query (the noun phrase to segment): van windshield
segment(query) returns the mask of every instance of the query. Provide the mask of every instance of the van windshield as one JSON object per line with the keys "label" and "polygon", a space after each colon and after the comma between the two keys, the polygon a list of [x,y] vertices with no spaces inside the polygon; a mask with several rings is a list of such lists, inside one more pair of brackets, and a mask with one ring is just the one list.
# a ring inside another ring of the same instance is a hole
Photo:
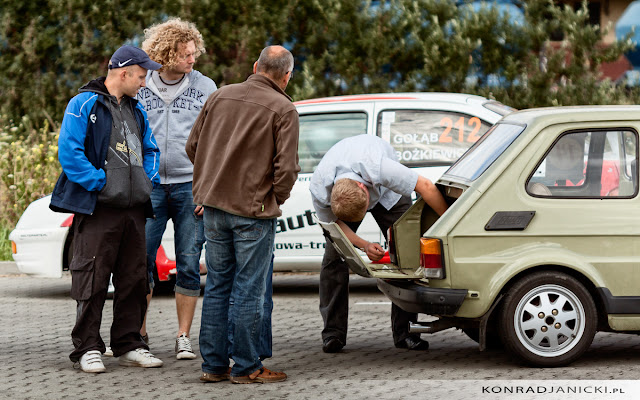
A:
{"label": "van windshield", "polygon": [[444,175],[461,178],[470,182],[476,180],[509,146],[523,131],[525,127],[521,125],[515,125],[504,123],[498,123],[492,128],[461,157]]}

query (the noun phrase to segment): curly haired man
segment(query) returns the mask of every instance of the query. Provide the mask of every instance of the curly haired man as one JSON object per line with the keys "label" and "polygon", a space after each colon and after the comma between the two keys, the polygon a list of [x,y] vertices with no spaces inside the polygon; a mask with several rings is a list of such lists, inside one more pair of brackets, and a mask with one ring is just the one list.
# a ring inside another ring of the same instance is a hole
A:
{"label": "curly haired man", "polygon": [[[173,221],[175,235],[176,273],[175,293],[178,327],[175,349],[177,359],[193,359],[197,357],[192,349],[189,336],[198,297],[200,293],[200,257],[204,238],[202,216],[202,208],[194,204],[192,192],[193,166],[185,151],[185,145],[192,127],[200,111],[208,98],[217,88],[215,82],[193,68],[197,58],[205,52],[203,37],[193,23],[173,18],[145,29],[145,39],[142,46],[151,59],[162,64],[161,69],[147,73],[146,86],[138,94],[138,99],[148,114],[151,127],[161,152],[160,163],[160,173],[161,185],[153,190],[151,197],[156,218],[149,218],[146,223],[147,259],[151,292],[147,295],[150,302],[154,284],[153,273],[156,267],[156,256],[168,219]],[[148,340],[145,318],[141,333]]]}

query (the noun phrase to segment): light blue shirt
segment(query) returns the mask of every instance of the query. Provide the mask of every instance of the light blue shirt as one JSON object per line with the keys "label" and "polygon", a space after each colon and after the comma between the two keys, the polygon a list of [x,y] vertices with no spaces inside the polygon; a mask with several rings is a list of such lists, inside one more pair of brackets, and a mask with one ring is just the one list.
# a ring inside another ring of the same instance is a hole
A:
{"label": "light blue shirt", "polygon": [[362,183],[367,186],[369,193],[369,210],[379,203],[388,210],[392,208],[402,196],[410,196],[417,185],[418,176],[416,172],[401,164],[397,160],[394,150],[391,145],[379,137],[364,134],[344,139],[335,144],[323,157],[312,176],[310,184],[310,190],[314,207],[318,218],[324,222],[332,222],[338,220],[331,210],[330,200],[332,188],[337,181],[344,178],[348,178]]}

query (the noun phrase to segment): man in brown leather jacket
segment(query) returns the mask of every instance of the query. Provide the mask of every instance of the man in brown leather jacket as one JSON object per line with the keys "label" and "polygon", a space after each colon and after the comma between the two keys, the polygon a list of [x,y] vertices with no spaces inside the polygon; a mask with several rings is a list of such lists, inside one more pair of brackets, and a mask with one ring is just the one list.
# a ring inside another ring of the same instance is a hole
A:
{"label": "man in brown leather jacket", "polygon": [[[271,46],[264,49],[254,67],[254,73],[245,82],[222,87],[210,96],[195,122],[186,145],[187,154],[194,164],[193,194],[195,203],[204,206],[204,222],[207,245],[206,260],[208,272],[203,303],[200,337],[200,349],[203,359],[203,381],[214,382],[230,379],[234,383],[277,382],[286,380],[286,374],[269,370],[262,365],[256,346],[261,331],[264,295],[274,243],[276,220],[281,214],[280,207],[289,196],[300,169],[297,154],[299,121],[296,109],[284,91],[289,81],[293,68],[293,55],[282,46]],[[228,319],[233,321],[233,348],[229,349],[228,332]],[[229,353],[235,362],[229,375]],[[234,304],[230,312],[229,299],[233,289]]]}

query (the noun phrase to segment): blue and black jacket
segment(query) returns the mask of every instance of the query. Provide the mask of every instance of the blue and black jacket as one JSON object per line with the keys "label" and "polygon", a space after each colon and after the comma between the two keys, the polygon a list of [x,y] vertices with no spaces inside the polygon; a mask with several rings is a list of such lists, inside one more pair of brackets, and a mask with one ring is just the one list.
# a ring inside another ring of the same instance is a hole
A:
{"label": "blue and black jacket", "polygon": [[[57,182],[53,192],[50,207],[53,211],[69,213],[92,214],[96,205],[99,191],[106,185],[105,162],[110,144],[113,116],[107,103],[109,94],[102,77],[92,81],[80,89],[80,94],[71,99],[65,111],[58,143],[58,157],[63,170]],[[142,134],[143,160],[144,171],[155,188],[161,182],[158,173],[159,163],[159,150],[150,128],[146,112],[135,99],[129,99],[139,130]],[[145,212],[147,217],[153,216],[151,202],[147,201]]]}

